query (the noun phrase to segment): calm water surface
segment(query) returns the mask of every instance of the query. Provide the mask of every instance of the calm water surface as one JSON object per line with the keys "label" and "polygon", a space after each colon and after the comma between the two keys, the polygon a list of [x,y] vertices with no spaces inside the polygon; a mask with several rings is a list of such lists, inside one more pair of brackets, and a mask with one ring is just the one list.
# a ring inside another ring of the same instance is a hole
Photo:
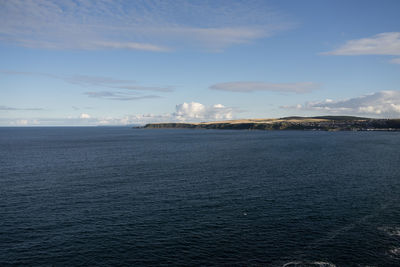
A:
{"label": "calm water surface", "polygon": [[400,266],[400,133],[390,132],[235,131],[219,130],[153,130],[98,127],[82,128],[0,128],[0,266],[15,265],[80,266],[157,265],[296,266]]}

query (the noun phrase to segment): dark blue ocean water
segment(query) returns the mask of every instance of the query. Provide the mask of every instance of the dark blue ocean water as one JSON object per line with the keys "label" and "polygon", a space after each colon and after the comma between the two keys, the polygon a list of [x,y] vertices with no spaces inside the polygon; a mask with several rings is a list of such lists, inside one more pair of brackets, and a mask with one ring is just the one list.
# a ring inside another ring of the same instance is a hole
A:
{"label": "dark blue ocean water", "polygon": [[181,130],[153,130],[99,127],[83,128],[0,128],[0,266],[17,265],[77,266],[162,265],[290,266],[334,266],[400,266],[400,132],[341,132],[273,131]]}

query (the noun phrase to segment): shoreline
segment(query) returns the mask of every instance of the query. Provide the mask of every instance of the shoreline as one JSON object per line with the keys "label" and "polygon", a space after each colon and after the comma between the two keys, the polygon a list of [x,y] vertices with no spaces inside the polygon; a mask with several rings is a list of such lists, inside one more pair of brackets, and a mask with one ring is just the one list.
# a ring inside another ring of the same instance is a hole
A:
{"label": "shoreline", "polygon": [[192,123],[177,123],[173,122],[169,123],[151,123],[135,128],[144,129],[205,129],[238,130],[298,130],[321,131],[400,131],[400,119],[380,119],[364,118],[345,116],[322,116],[320,117],[290,117],[275,119],[248,119],[210,122]]}

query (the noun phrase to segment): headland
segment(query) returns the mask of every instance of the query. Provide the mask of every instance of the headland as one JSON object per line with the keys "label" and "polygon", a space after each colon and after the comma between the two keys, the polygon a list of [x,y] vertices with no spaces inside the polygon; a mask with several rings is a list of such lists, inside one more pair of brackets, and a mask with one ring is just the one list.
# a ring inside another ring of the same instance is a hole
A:
{"label": "headland", "polygon": [[220,121],[193,123],[178,123],[174,122],[168,123],[149,123],[142,127],[135,127],[138,128],[154,129],[167,128],[201,129],[218,129],[241,130],[310,130],[333,131],[400,131],[400,119],[379,119],[348,116],[328,116],[302,117],[294,116],[275,119],[247,119]]}

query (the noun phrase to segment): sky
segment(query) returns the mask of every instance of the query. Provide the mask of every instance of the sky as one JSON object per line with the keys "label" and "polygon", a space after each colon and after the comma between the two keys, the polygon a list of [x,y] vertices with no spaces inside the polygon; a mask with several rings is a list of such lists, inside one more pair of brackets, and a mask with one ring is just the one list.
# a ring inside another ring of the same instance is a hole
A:
{"label": "sky", "polygon": [[176,0],[166,1],[72,0],[68,1],[44,0],[0,0],[0,126],[64,126],[129,125],[156,122],[190,122],[253,118],[276,118],[290,116],[347,115],[380,118],[400,118],[400,0],[308,0],[188,1]]}

